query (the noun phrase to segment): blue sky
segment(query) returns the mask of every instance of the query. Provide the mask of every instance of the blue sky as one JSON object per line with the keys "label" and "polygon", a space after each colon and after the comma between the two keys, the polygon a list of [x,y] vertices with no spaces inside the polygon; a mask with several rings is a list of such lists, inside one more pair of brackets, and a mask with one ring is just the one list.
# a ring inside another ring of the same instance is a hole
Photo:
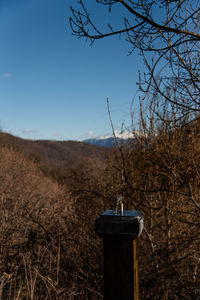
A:
{"label": "blue sky", "polygon": [[[106,99],[109,98],[113,122],[117,130],[125,120],[127,127],[130,123],[130,106],[137,89],[138,71],[143,65],[141,58],[136,54],[126,56],[131,47],[127,42],[114,38],[96,41],[91,48],[89,43],[73,36],[69,27],[70,5],[77,6],[77,1],[71,0],[0,0],[0,123],[2,130],[24,138],[39,139],[55,139],[59,140],[80,139],[102,135],[112,131],[107,112]],[[116,9],[113,14],[108,14],[106,7],[97,9],[92,0],[85,0],[86,5],[94,14],[96,21],[108,20],[118,24],[123,15],[121,10]]]}

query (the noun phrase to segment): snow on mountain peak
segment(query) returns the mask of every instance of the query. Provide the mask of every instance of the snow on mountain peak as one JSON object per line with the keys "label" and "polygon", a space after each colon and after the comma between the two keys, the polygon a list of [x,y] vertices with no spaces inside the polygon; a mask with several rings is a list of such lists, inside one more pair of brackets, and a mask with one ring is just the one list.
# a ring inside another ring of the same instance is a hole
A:
{"label": "snow on mountain peak", "polygon": [[[124,132],[117,130],[115,132],[115,137],[118,138],[123,139],[127,139],[134,138],[134,134],[132,132],[128,131],[122,131]],[[99,140],[105,139],[114,138],[114,134],[104,134],[106,135],[99,136],[94,139]]]}

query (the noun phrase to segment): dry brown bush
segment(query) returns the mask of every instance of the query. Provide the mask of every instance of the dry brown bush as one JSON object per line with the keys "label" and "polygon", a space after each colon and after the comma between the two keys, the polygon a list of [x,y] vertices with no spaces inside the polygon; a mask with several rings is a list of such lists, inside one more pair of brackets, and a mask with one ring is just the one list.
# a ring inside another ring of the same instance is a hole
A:
{"label": "dry brown bush", "polygon": [[[75,185],[79,186],[79,180],[84,180],[86,189],[91,181],[85,177],[86,165],[90,168],[88,162],[84,164],[78,164],[71,174],[74,172],[74,176],[68,176],[68,183],[62,186],[52,179],[45,177],[36,164],[15,150],[9,149],[4,145],[0,150],[0,178],[1,182],[0,191],[0,217],[1,221],[0,234],[0,299],[86,299],[88,294],[93,295],[94,299],[101,298],[99,283],[99,267],[101,254],[95,241],[97,237],[91,235],[95,215],[91,218],[95,206],[88,205],[87,210],[85,200],[89,200],[86,196],[78,197],[75,191]],[[91,203],[96,203],[91,198]]]}
{"label": "dry brown bush", "polygon": [[[0,241],[1,246],[0,251],[1,258],[0,265],[1,272],[0,299],[57,299],[56,298],[62,299],[63,294],[70,294],[70,288],[72,285],[72,279],[65,273],[68,267],[71,263],[66,249],[71,240],[69,237],[69,228],[68,217],[72,210],[68,195],[64,189],[52,180],[44,177],[35,164],[27,159],[21,154],[13,150],[4,147],[0,149],[0,178],[1,182],[0,191],[0,210],[1,214]],[[64,258],[62,258],[64,252],[66,252]]]}
{"label": "dry brown bush", "polygon": [[[127,148],[119,149],[116,157],[118,161],[114,168],[115,176],[118,180],[117,187],[118,193],[123,194],[127,208],[140,210],[145,213],[145,229],[139,241],[140,257],[140,277],[141,299],[198,299],[200,296],[200,283],[199,279],[200,269],[200,254],[199,250],[200,236],[199,230],[200,220],[200,209],[199,190],[200,176],[199,172],[200,162],[200,137],[199,122],[198,120],[186,126],[167,131],[163,129],[159,134],[139,135],[138,140],[140,147],[133,144]],[[122,159],[121,150],[123,153],[123,161]]]}
{"label": "dry brown bush", "polygon": [[[199,288],[200,258],[199,246],[200,238],[199,230],[200,218],[199,184],[200,180],[199,170],[200,140],[199,122],[197,121],[180,128],[168,129],[164,126],[158,128],[154,127],[156,134],[152,131],[147,134],[138,134],[138,140],[127,146],[114,150],[108,165],[103,168],[94,168],[89,163],[76,166],[73,170],[71,191],[79,217],[76,224],[77,232],[77,238],[82,236],[84,241],[88,244],[96,255],[91,264],[92,268],[87,270],[97,276],[98,281],[94,285],[97,290],[101,292],[102,282],[102,262],[101,252],[102,248],[101,241],[94,236],[94,221],[97,216],[107,209],[116,208],[116,200],[119,195],[123,195],[126,209],[136,209],[145,212],[145,229],[139,240],[140,280],[141,299],[198,299],[200,292]],[[83,250],[86,261],[92,252]],[[101,272],[98,276],[97,270]]]}
{"label": "dry brown bush", "polygon": [[145,212],[145,230],[139,239],[140,283],[141,299],[171,300],[186,299],[198,299],[200,295],[199,285],[200,260],[199,243],[200,207],[199,194],[200,140],[199,120],[189,125],[171,130],[161,129],[138,135],[138,141],[113,151],[109,163],[87,158],[78,160],[66,170],[65,181],[62,185],[50,178],[45,177],[36,164],[14,150],[0,147],[0,178],[1,182],[0,191],[1,198],[0,259],[0,299],[74,299],[90,299],[102,299],[103,274],[102,263],[102,240],[96,237],[94,231],[94,221],[105,210],[115,208],[117,196],[123,195],[126,209],[137,209]]}
{"label": "dry brown bush", "polygon": [[[99,5],[109,9],[111,16],[108,26],[102,27],[94,17],[98,9],[92,13],[88,11],[86,3],[81,0],[79,8],[71,7],[72,15],[69,20],[73,34],[79,38],[84,37],[91,42],[113,36],[125,37],[126,41],[130,42],[130,55],[137,47],[147,69],[143,72],[139,72],[139,85],[141,110],[140,119],[138,142],[126,147],[118,147],[100,183],[95,185],[111,207],[115,208],[117,195],[123,195],[126,204],[126,208],[142,210],[145,214],[146,224],[144,232],[140,239],[141,299],[200,299],[200,259],[199,244],[200,208],[199,189],[200,175],[199,171],[200,161],[199,120],[194,121],[199,115],[200,110],[199,103],[200,85],[199,42],[200,38],[199,29],[199,1],[185,0],[181,1],[141,0],[136,1],[114,0],[97,0]],[[112,23],[112,17],[115,13],[114,6],[123,8],[120,12],[123,22]],[[144,104],[151,109],[144,115]]]}

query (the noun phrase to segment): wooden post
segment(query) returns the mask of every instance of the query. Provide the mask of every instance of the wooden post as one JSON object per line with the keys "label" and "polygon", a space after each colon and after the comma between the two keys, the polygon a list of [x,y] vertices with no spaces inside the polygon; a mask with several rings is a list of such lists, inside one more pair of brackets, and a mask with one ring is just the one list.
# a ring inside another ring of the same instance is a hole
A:
{"label": "wooden post", "polygon": [[112,299],[119,300],[139,300],[139,290],[138,269],[137,248],[135,239],[139,236],[142,231],[144,224],[143,214],[140,212],[124,211],[123,216],[112,211],[107,211],[96,220],[95,227],[96,233],[102,237],[103,237],[104,259],[104,300],[108,300]]}
{"label": "wooden post", "polygon": [[139,300],[140,299],[139,296],[139,274],[138,257],[138,253],[137,240],[134,240],[133,243],[133,249],[134,265],[134,298],[135,300]]}

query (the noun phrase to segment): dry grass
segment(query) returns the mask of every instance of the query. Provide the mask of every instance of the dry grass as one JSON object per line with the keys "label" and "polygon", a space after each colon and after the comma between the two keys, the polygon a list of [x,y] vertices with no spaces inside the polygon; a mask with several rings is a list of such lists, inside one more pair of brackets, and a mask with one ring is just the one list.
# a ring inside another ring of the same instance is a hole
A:
{"label": "dry grass", "polygon": [[95,275],[90,269],[98,267],[93,267],[94,255],[90,253],[94,251],[88,231],[91,227],[85,216],[85,225],[76,211],[76,197],[72,198],[72,194],[66,184],[62,186],[52,179],[45,177],[36,164],[28,159],[22,154],[6,147],[0,147],[0,178],[1,182],[0,191],[0,217],[1,221],[0,234],[0,299],[80,299],[86,294],[102,295],[94,288],[93,280],[96,281]]}
{"label": "dry grass", "polygon": [[126,209],[139,209],[145,213],[145,229],[139,240],[140,278],[141,299],[147,300],[154,299],[159,300],[198,299],[200,295],[199,285],[200,261],[199,243],[200,239],[199,230],[200,211],[199,188],[200,176],[199,172],[200,162],[199,126],[198,122],[193,126],[174,130],[170,132],[160,131],[159,135],[139,136],[137,145],[133,144],[113,152],[109,164],[101,163],[92,159],[80,159],[67,169],[67,174],[64,182],[47,177],[39,170],[38,165],[14,150],[5,147],[0,147],[0,205],[1,217],[0,240],[0,299],[102,299],[102,290],[103,280],[101,240],[94,235],[94,221],[106,209],[115,208],[117,195],[122,194],[126,203]]}
{"label": "dry grass", "polygon": [[[200,136],[199,121],[189,127],[188,126],[168,132],[162,130],[158,136],[151,135],[139,137],[139,146],[136,151],[134,146],[123,150],[124,162],[121,158],[121,154],[117,155],[118,159],[118,170],[115,165],[115,170],[118,175],[114,178],[119,178],[117,186],[119,193],[123,194],[126,201],[126,205],[132,208],[140,210],[145,213],[145,229],[139,241],[140,245],[140,279],[142,299],[198,299],[200,296],[200,283],[199,279],[200,271],[200,254],[199,250],[200,236],[199,230],[200,212],[199,183],[200,184]],[[121,180],[122,169],[124,169],[125,179]]]}

